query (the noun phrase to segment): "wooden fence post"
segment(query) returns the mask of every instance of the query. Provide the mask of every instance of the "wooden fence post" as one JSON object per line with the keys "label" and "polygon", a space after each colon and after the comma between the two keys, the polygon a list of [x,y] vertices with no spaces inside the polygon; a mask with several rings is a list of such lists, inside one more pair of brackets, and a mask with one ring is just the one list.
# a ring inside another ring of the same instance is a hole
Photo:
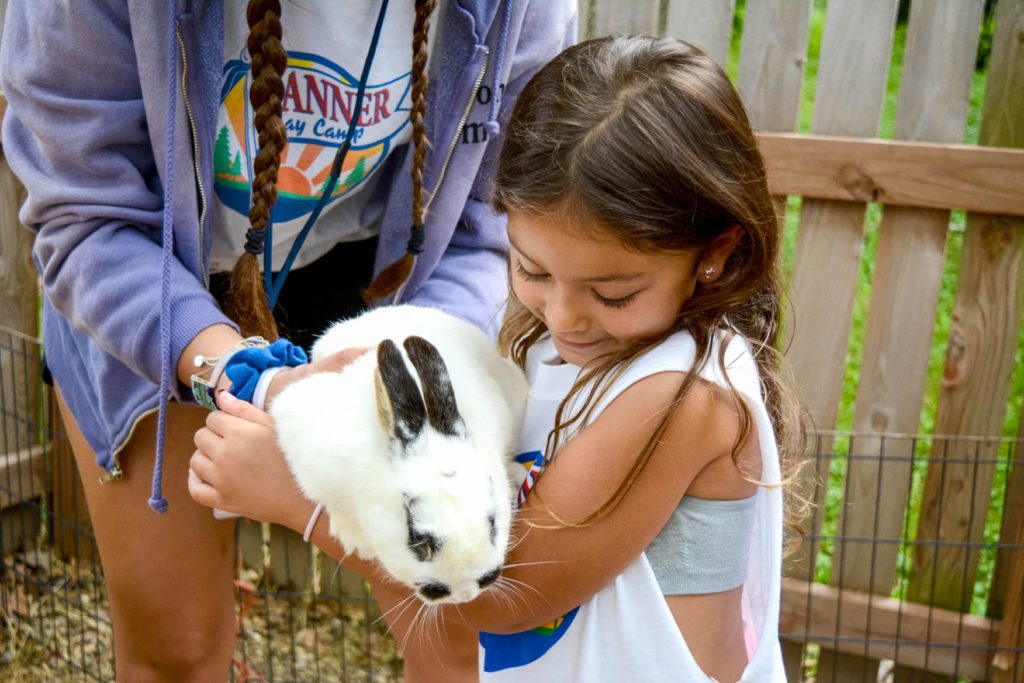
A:
{"label": "wooden fence post", "polygon": [[683,39],[698,47],[725,69],[729,59],[735,6],[735,0],[693,0],[683,1],[677,0],[668,4],[665,31],[666,35]]}
{"label": "wooden fence post", "polygon": [[[917,434],[928,371],[928,354],[921,351],[931,346],[943,269],[950,211],[886,205],[881,223],[852,430],[872,436],[852,439],[846,484],[838,525],[841,537],[871,539],[870,546],[843,540],[833,556],[831,583],[839,587],[889,596],[892,590],[910,488],[914,439],[883,438],[886,433]],[[962,141],[983,7],[982,0],[954,3],[919,0],[912,5],[903,60],[899,103],[894,134],[896,139],[957,143]],[[835,667],[837,680],[877,676],[878,660],[837,653],[834,663],[824,656],[818,672],[824,681],[829,679],[828,665]],[[870,633],[871,623],[857,624]]]}
{"label": "wooden fence post", "polygon": [[[791,287],[792,311],[786,326],[793,336],[787,354],[798,388],[814,422],[815,430],[832,430],[835,426],[845,365],[851,318],[861,257],[866,204],[805,199],[802,204],[794,270]],[[864,137],[876,137],[882,111],[897,10],[896,0],[866,3],[843,0],[828,3],[821,48],[812,125],[812,133]],[[817,544],[808,542],[809,549],[787,563],[787,575],[813,580]],[[827,483],[831,458],[821,459],[817,462],[817,477]],[[817,445],[821,453],[832,453],[831,439],[819,439]],[[819,662],[819,680],[831,680],[820,675],[823,658],[829,668],[829,653],[823,645]],[[819,532],[822,514],[817,514],[809,531],[813,536]],[[790,651],[786,659],[791,676],[795,676],[793,655]],[[815,500],[823,511],[824,486]]]}
{"label": "wooden fence post", "polygon": [[[998,437],[1001,433],[1024,304],[1024,218],[971,213],[968,218],[935,430],[937,434]],[[965,444],[954,442],[933,449],[929,463],[917,534],[920,544],[914,549],[908,599],[964,612],[970,605],[979,553],[965,544],[981,541],[994,468],[981,463],[994,460],[997,449],[993,443]],[[997,146],[1024,147],[1024,42],[1024,0],[1002,0],[998,6],[979,144]],[[937,680],[919,673],[897,670],[897,681]]]}
{"label": "wooden fence post", "polygon": [[590,8],[594,15],[589,19],[594,25],[594,37],[608,35],[616,35],[642,33],[656,34],[658,30],[659,10],[659,0],[633,0],[629,2],[622,2],[618,0],[594,0]]}

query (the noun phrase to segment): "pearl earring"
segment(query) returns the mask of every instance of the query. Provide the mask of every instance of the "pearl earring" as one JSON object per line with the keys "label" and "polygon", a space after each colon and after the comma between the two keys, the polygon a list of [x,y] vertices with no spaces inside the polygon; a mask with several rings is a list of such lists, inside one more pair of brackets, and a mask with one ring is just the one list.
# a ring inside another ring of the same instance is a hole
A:
{"label": "pearl earring", "polygon": [[713,266],[709,266],[704,269],[704,278],[709,281],[716,275],[716,270]]}

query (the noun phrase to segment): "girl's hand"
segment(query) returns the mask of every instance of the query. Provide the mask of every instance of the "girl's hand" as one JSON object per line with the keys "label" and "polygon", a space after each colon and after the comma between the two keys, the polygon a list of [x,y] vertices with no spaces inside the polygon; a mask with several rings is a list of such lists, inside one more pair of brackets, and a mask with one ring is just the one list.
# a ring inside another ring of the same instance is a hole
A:
{"label": "girl's hand", "polygon": [[301,493],[278,446],[271,416],[226,392],[217,397],[220,410],[209,413],[205,427],[196,432],[194,440],[197,449],[190,460],[189,491],[194,500],[204,505],[258,520],[286,525],[294,528],[303,526],[314,506]]}
{"label": "girl's hand", "polygon": [[[217,394],[218,411],[211,412],[204,427],[197,432],[194,439],[197,449],[190,462],[189,492],[197,502],[224,511],[263,521],[281,524],[302,531],[314,505],[302,495],[278,446],[272,418],[268,414],[247,402],[238,400],[225,390]],[[366,352],[364,348],[344,350],[313,363],[279,372],[272,382],[266,401],[267,405],[285,386],[314,372],[337,371]]]}

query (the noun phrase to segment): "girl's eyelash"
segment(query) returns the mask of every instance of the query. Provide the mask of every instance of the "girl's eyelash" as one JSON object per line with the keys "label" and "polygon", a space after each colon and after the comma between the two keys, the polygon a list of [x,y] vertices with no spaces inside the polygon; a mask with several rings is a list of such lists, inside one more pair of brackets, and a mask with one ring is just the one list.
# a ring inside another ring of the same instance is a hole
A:
{"label": "girl's eyelash", "polygon": [[636,293],[623,297],[614,299],[610,299],[602,296],[596,292],[592,292],[597,301],[603,305],[613,308],[621,308],[626,306],[632,302],[636,298],[637,294]]}
{"label": "girl's eyelash", "polygon": [[[607,298],[602,296],[595,291],[591,291],[593,295],[598,302],[610,308],[621,308],[626,306],[632,302],[636,297],[636,293],[620,298]],[[515,265],[517,274],[526,280],[532,282],[542,281],[547,279],[547,275],[533,273],[525,269],[521,262],[517,259]]]}
{"label": "girl's eyelash", "polygon": [[520,261],[517,258],[516,263],[516,270],[518,274],[528,281],[540,281],[545,279],[548,276],[529,272],[525,269]]}

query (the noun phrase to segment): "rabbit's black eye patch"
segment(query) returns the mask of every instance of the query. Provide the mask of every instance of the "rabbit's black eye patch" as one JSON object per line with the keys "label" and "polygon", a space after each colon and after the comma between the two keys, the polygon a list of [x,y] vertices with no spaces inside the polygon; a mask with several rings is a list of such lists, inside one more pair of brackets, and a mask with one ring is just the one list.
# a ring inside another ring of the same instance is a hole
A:
{"label": "rabbit's black eye patch", "polygon": [[497,581],[501,573],[501,569],[497,568],[478,579],[478,586],[482,589],[486,588]]}
{"label": "rabbit's black eye patch", "polygon": [[434,555],[438,552],[443,545],[442,541],[434,535],[416,530],[411,511],[407,505],[406,514],[407,512],[408,546],[414,553],[419,561],[423,562],[432,560]]}

